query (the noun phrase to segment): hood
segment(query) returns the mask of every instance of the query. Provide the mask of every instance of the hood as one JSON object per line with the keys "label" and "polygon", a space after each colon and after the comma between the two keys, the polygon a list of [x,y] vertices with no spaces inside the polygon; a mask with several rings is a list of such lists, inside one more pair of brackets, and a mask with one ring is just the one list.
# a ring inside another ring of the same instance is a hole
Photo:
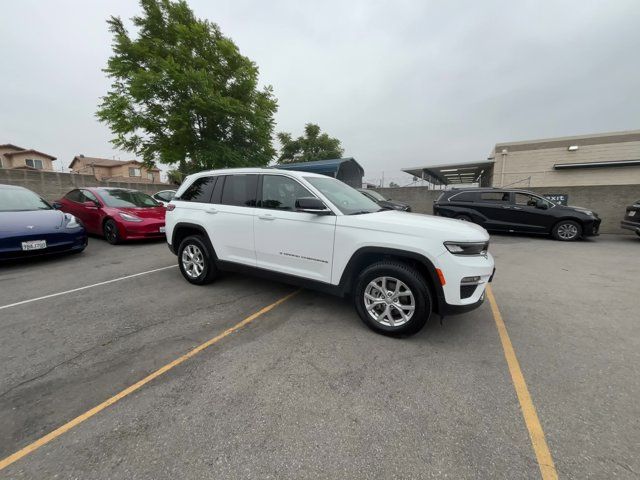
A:
{"label": "hood", "polygon": [[348,215],[340,217],[339,223],[346,226],[380,231],[384,231],[422,237],[426,236],[439,237],[446,241],[456,241],[479,242],[489,240],[489,234],[485,229],[473,223],[431,215],[405,212],[393,210],[386,210],[374,213],[357,215]]}
{"label": "hood", "polygon": [[572,211],[576,211],[585,214],[592,213],[597,216],[593,210],[577,206],[565,206],[559,205],[564,209],[566,209]]}
{"label": "hood", "polygon": [[164,220],[165,218],[166,208],[163,206],[158,206],[154,207],[127,208],[122,207],[112,209],[118,212],[122,212],[139,217],[145,219],[159,219]]}
{"label": "hood", "polygon": [[61,228],[64,220],[64,213],[58,210],[36,210],[33,211],[0,212],[0,233],[41,232],[51,232]]}

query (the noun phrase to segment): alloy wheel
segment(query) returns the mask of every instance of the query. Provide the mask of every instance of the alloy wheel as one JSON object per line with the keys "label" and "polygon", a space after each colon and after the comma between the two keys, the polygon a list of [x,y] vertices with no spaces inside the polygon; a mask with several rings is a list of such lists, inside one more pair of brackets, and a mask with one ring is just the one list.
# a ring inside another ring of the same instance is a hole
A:
{"label": "alloy wheel", "polygon": [[189,244],[183,250],[181,260],[185,272],[189,277],[194,279],[199,277],[205,269],[205,261],[203,253],[197,245]]}
{"label": "alloy wheel", "polygon": [[578,235],[578,228],[572,224],[567,223],[559,226],[557,232],[559,237],[564,240],[570,240],[574,238]]}
{"label": "alloy wheel", "polygon": [[416,307],[414,295],[410,288],[403,282],[396,278],[389,276],[375,278],[367,285],[364,291],[364,302],[366,311],[373,320],[382,325],[390,327],[398,327],[403,325],[410,321],[413,316]]}

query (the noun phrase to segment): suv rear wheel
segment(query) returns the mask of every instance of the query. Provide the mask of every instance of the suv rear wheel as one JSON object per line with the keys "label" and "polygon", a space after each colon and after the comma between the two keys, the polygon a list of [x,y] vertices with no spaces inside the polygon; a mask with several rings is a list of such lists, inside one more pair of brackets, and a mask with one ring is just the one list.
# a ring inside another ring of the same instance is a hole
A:
{"label": "suv rear wheel", "polygon": [[580,224],[572,220],[560,220],[554,227],[552,231],[552,235],[556,240],[565,241],[573,241],[578,239],[582,234],[582,228]]}
{"label": "suv rear wheel", "polygon": [[432,308],[431,296],[423,278],[417,270],[401,262],[393,261],[382,261],[369,266],[361,273],[356,283],[353,295],[356,309],[363,322],[374,331],[391,336],[398,336],[415,334],[422,328],[430,316]]}
{"label": "suv rear wheel", "polygon": [[213,281],[216,277],[218,272],[213,261],[213,256],[204,238],[199,235],[193,235],[185,238],[180,244],[178,251],[178,259],[180,270],[186,280],[192,284],[201,285],[207,284]]}

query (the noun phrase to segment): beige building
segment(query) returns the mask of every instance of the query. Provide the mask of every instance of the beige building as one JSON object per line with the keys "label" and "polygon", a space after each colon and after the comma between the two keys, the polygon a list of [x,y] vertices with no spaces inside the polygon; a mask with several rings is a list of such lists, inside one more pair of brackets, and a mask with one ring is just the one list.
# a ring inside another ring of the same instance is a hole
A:
{"label": "beige building", "polygon": [[27,149],[10,144],[2,144],[0,147],[0,168],[13,169],[45,170],[49,171],[53,171],[53,162],[56,158],[48,154],[32,149]]}
{"label": "beige building", "polygon": [[640,184],[640,130],[628,131],[537,140],[499,143],[494,148],[488,160],[494,160],[492,182],[493,186],[504,186],[511,185],[535,187]]}
{"label": "beige building", "polygon": [[161,183],[160,176],[160,169],[156,168],[148,169],[144,167],[142,163],[135,160],[124,161],[92,157],[87,157],[83,155],[79,155],[74,158],[69,166],[72,173],[91,174],[101,181],[117,181],[143,183]]}
{"label": "beige building", "polygon": [[640,130],[627,131],[536,140],[497,143],[486,161],[457,164],[442,164],[402,169],[404,171],[425,182],[434,188],[444,188],[448,185],[479,185],[485,187],[505,187],[512,186],[518,188],[537,187],[615,185],[640,184]]}

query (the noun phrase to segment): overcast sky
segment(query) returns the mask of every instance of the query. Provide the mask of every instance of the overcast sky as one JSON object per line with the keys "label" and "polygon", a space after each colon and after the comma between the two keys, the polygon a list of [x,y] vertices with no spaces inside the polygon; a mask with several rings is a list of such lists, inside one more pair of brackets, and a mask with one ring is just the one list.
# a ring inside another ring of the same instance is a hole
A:
{"label": "overcast sky", "polygon": [[[276,130],[301,134],[305,122],[318,123],[324,131],[342,140],[346,155],[355,157],[365,168],[365,179],[377,181],[384,170],[386,182],[411,183],[411,177],[399,171],[405,167],[485,159],[495,143],[502,142],[640,128],[640,1],[450,1],[301,1],[189,0],[197,16],[216,22],[259,67],[261,84],[272,84],[279,103]],[[111,39],[105,20],[111,14],[127,19],[141,11],[136,1],[25,0],[3,3],[0,31],[0,142],[38,149],[58,157],[66,168],[75,154],[126,159],[133,155],[112,149],[109,129],[93,117],[99,99],[110,86],[102,71],[111,52]]]}

